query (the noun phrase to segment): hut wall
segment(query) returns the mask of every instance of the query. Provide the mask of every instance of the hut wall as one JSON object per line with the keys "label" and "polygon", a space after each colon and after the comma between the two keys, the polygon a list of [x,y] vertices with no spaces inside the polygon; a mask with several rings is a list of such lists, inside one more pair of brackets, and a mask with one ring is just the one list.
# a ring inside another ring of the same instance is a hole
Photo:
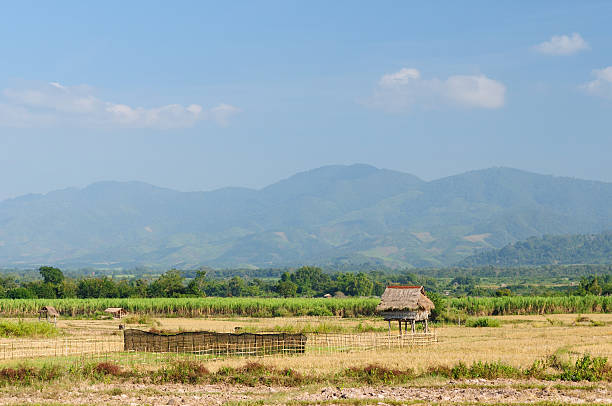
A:
{"label": "hut wall", "polygon": [[125,329],[124,334],[124,351],[156,352],[177,352],[223,354],[251,354],[260,355],[280,353],[304,353],[307,337],[302,334],[262,334],[240,333],[194,332],[186,332],[168,335],[155,333],[134,329]]}

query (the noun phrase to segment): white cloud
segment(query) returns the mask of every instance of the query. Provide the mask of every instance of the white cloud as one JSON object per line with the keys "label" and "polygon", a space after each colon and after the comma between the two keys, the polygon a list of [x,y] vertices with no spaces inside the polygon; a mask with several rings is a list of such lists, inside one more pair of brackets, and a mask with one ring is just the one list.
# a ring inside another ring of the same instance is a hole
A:
{"label": "white cloud", "polygon": [[541,53],[551,55],[570,55],[580,51],[590,49],[589,44],[577,33],[573,33],[571,36],[565,35],[554,36],[548,41],[543,42],[533,47],[535,50]]}
{"label": "white cloud", "polygon": [[612,66],[601,69],[597,69],[592,72],[595,77],[593,81],[589,82],[582,86],[583,89],[592,94],[605,97],[612,97]]}
{"label": "white cloud", "polygon": [[[222,103],[217,106],[209,110],[208,115],[210,119],[214,121],[218,124],[222,126],[227,126],[229,123],[229,119],[236,114],[240,113],[242,110],[236,107],[226,104]],[[189,107],[200,108],[200,106],[193,105]]]}
{"label": "white cloud", "polygon": [[207,110],[196,104],[185,106],[174,104],[151,108],[137,107],[102,100],[94,95],[91,86],[65,86],[55,81],[47,84],[31,88],[13,89],[5,89],[2,93],[3,97],[0,101],[0,126],[34,127],[58,125],[64,124],[85,127],[103,126],[108,127],[149,128],[169,128],[192,127],[199,121],[210,120],[224,126],[228,124],[230,117],[242,110],[227,104],[222,104]]}
{"label": "white cloud", "polygon": [[395,73],[387,74],[382,77],[379,82],[381,86],[387,86],[404,85],[410,83],[411,80],[418,80],[420,77],[420,73],[417,69],[411,68],[402,68],[401,70]]}
{"label": "white cloud", "polygon": [[442,106],[453,106],[473,108],[498,109],[504,105],[506,88],[502,83],[482,75],[454,75],[444,80],[436,78],[428,79],[423,79],[420,72],[413,68],[404,68],[400,71],[382,76],[378,83],[374,96],[369,104],[392,112],[405,112],[417,107],[434,108]]}
{"label": "white cloud", "polygon": [[504,104],[506,87],[501,83],[482,75],[477,76],[453,76],[449,77],[445,84],[447,96],[458,103],[466,106],[492,109],[501,108]]}

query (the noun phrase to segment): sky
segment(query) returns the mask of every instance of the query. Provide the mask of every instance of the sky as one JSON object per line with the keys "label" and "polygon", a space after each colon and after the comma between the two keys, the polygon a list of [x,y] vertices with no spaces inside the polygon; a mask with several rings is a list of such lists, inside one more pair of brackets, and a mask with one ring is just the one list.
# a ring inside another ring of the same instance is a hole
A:
{"label": "sky", "polygon": [[195,1],[161,2],[149,1],[4,2],[0,16],[0,200],[28,193],[39,193],[69,187],[82,187],[101,180],[136,180],[183,191],[208,190],[227,186],[262,187],[301,171],[331,164],[363,163],[413,174],[427,180],[494,166],[507,166],[540,173],[612,182],[612,2],[520,1],[419,2],[415,1]]}

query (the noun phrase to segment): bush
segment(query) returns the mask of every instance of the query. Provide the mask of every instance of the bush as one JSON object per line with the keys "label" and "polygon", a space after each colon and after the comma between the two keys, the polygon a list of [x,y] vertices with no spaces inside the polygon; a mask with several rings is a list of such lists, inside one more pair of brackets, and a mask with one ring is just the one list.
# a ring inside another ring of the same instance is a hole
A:
{"label": "bush", "polygon": [[344,375],[352,378],[356,378],[369,384],[387,384],[404,383],[415,377],[414,371],[410,369],[403,371],[390,369],[377,364],[371,364],[364,367],[352,367],[345,370]]}
{"label": "bush", "polygon": [[607,362],[607,358],[601,357],[592,357],[588,354],[584,354],[581,358],[577,359],[574,365],[568,364],[562,364],[560,367],[562,371],[558,378],[562,380],[576,381],[580,381],[584,380],[589,381],[612,380],[612,367]]}
{"label": "bush", "polygon": [[154,377],[161,383],[169,382],[178,383],[187,383],[194,384],[202,382],[206,376],[210,374],[209,370],[201,363],[192,361],[180,361],[172,364],[166,368],[162,368],[156,372]]}
{"label": "bush", "polygon": [[29,384],[38,376],[37,371],[32,366],[22,365],[16,368],[11,368],[9,367],[0,369],[0,380],[12,384]]}
{"label": "bush", "polygon": [[94,371],[99,374],[102,375],[120,376],[122,375],[122,371],[120,366],[114,363],[110,362],[102,362],[98,364],[94,367]]}
{"label": "bush", "polygon": [[159,326],[162,324],[157,320],[148,315],[144,314],[145,315],[133,315],[123,318],[123,323],[126,324],[137,324],[144,325]]}
{"label": "bush", "polygon": [[54,325],[44,321],[28,322],[21,320],[17,322],[4,320],[0,322],[0,337],[6,337],[10,338],[15,337],[54,337],[60,335],[60,330]]}
{"label": "bush", "polygon": [[468,327],[500,327],[501,325],[500,321],[498,320],[486,317],[483,317],[479,318],[468,318],[465,324]]}

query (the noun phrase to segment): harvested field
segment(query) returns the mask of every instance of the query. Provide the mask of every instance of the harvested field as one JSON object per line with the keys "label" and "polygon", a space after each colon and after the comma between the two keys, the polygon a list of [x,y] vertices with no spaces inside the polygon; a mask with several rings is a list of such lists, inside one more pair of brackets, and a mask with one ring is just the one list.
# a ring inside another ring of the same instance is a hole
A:
{"label": "harvested field", "polygon": [[[203,362],[202,376],[192,383],[180,383],[192,375],[177,375],[170,358],[141,358],[137,359],[105,358],[127,374],[96,378],[83,372],[73,376],[64,372],[52,384],[8,385],[0,386],[0,405],[21,403],[97,405],[152,404],[197,405],[201,404],[328,405],[385,405],[422,403],[429,404],[519,404],[543,402],[547,404],[612,404],[612,384],[608,381],[591,382],[541,381],[519,376],[537,361],[554,354],[560,359],[574,360],[583,353],[612,358],[612,314],[590,314],[586,315],[520,316],[498,316],[501,327],[472,328],[454,325],[438,326],[435,330],[439,342],[433,346],[323,354],[308,353],[290,356],[275,355],[248,359],[231,357]],[[275,331],[286,326],[332,326],[348,331],[366,323],[375,329],[387,326],[382,320],[323,317],[301,317],[297,318],[245,318],[159,319],[155,327],[164,330],[209,330],[232,333],[238,327],[255,331]],[[122,343],[117,320],[63,320],[58,323],[63,335],[61,339],[73,339],[91,343],[95,337]],[[503,379],[450,379],[444,375],[428,376],[431,367],[452,368],[463,363],[469,366],[480,361],[504,366],[513,375]],[[98,361],[68,357],[56,357],[51,353],[30,362],[36,369],[55,364],[67,371],[72,367]],[[396,377],[381,375],[372,383],[364,372],[372,365],[400,373]],[[15,367],[15,375],[24,364],[22,360],[0,362],[0,368]],[[11,340],[25,347],[33,347],[34,340],[24,338]],[[345,375],[354,370],[357,375]]]}
{"label": "harvested field", "polygon": [[[438,326],[434,329],[438,342],[432,347],[415,347],[407,346],[403,349],[345,352],[339,358],[336,353],[322,354],[309,352],[298,356],[270,356],[261,361],[266,364],[289,367],[301,372],[319,371],[326,372],[357,365],[376,363],[392,368],[413,368],[418,371],[433,365],[452,365],[461,361],[469,364],[476,361],[500,361],[519,367],[528,366],[536,360],[559,351],[571,354],[581,354],[585,353],[612,358],[612,314],[590,314],[581,316],[573,315],[525,316],[500,316],[501,328],[471,328],[453,325]],[[18,349],[22,355],[29,351],[36,357],[63,355],[75,355],[80,351],[90,354],[99,354],[107,350],[120,351],[123,345],[122,333],[118,330],[119,320],[62,320],[57,323],[63,334],[58,340],[0,339],[0,358],[11,359],[11,355],[3,355],[11,348]],[[185,319],[175,318],[159,319],[158,329],[166,330],[234,332],[237,327],[255,332],[273,331],[286,326],[336,326],[350,332],[359,325],[385,329],[387,324],[382,320],[323,317],[300,317],[296,318],[241,318]],[[229,358],[210,362],[208,368],[215,370],[221,367],[237,365],[242,360]],[[75,351],[66,353],[58,352],[57,340],[74,342]],[[397,357],[398,351],[407,352],[411,356]],[[132,325],[136,328],[149,329],[146,325]],[[141,362],[148,362],[154,358],[146,357]],[[364,338],[376,333],[364,333]],[[359,341],[360,335],[352,334]]]}
{"label": "harvested field", "polygon": [[308,386],[304,388],[293,388],[260,386],[256,387],[244,386],[167,384],[162,386],[142,384],[93,384],[85,382],[40,388],[6,387],[0,389],[0,405],[29,404],[112,405],[218,405],[224,404],[243,405],[261,404],[266,405],[345,405],[438,404],[523,404],[527,403],[566,404],[612,404],[612,385],[608,384],[559,383],[535,381],[523,382],[508,380],[497,380],[493,381],[473,380],[458,382],[431,379],[400,386],[370,386],[341,388],[322,386]]}

